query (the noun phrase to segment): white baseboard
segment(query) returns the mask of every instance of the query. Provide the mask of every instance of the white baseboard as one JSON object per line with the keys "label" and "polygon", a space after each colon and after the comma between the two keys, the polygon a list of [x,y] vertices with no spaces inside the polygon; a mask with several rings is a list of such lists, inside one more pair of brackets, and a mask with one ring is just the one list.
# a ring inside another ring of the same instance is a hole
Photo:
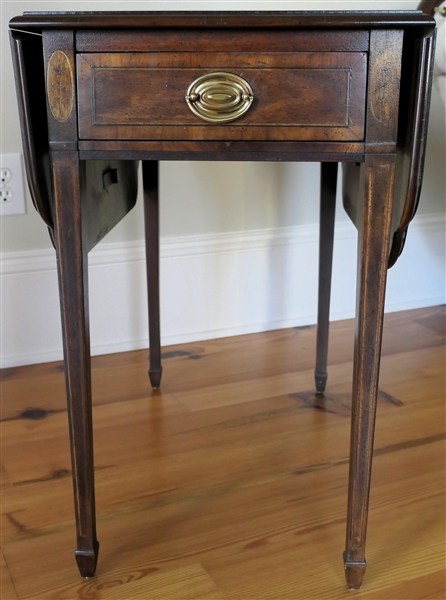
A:
{"label": "white baseboard", "polygon": [[[161,239],[161,324],[163,345],[201,340],[316,323],[317,281],[318,225],[309,225],[289,228]],[[55,256],[52,250],[3,254],[1,267],[2,367],[8,367],[62,359],[62,347]],[[144,245],[139,242],[112,244],[102,243],[90,253],[90,310],[92,354],[105,354],[148,347]],[[445,214],[419,215],[411,225],[405,251],[395,267],[389,271],[386,310],[390,312],[445,303]],[[341,222],[336,225],[331,312],[331,320],[354,317],[356,275],[356,231],[349,222]]]}

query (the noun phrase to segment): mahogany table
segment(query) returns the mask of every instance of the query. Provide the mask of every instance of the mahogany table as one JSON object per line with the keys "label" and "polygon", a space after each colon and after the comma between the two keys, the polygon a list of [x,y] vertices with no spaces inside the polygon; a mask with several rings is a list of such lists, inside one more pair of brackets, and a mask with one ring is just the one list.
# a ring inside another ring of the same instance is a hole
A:
{"label": "mahogany table", "polygon": [[344,12],[26,13],[9,22],[27,175],[34,204],[50,231],[57,255],[62,319],[77,540],[75,556],[82,577],[92,577],[95,572],[99,548],[95,526],[92,414],[87,289],[88,252],[134,207],[137,193],[137,163],[142,160],[146,234],[150,344],[150,381],[157,388],[161,381],[159,306],[158,160],[321,161],[321,224],[316,389],[319,394],[325,390],[329,308],[337,163],[343,163],[343,205],[358,229],[358,280],[346,548],[344,561],[347,584],[352,590],[360,587],[366,566],[365,545],[386,277],[387,269],[399,256],[418,201],[422,178],[436,21],[420,12]]}

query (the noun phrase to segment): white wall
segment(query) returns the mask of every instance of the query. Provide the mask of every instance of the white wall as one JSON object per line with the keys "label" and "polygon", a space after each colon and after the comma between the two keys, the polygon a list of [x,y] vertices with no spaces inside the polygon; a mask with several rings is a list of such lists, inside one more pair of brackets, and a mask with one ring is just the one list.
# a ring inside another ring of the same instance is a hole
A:
{"label": "white wall", "polygon": [[[207,258],[217,246],[220,263],[241,296],[245,283],[236,279],[250,263],[245,254],[253,238],[262,240],[259,251],[264,252],[270,238],[281,239],[284,234],[289,253],[282,257],[297,268],[293,254],[299,245],[286,236],[283,228],[290,228],[295,239],[311,235],[311,266],[315,266],[316,223],[318,219],[319,166],[315,164],[233,163],[166,163],[161,168],[161,232],[163,248],[177,247],[179,254],[163,261],[163,318],[168,319],[176,282],[181,273],[202,269],[207,272],[207,285],[203,288],[207,301],[203,306],[198,298],[187,296],[190,302],[200,306],[199,314],[188,324],[188,312],[176,310],[170,321],[164,323],[165,341],[194,339],[315,321],[314,287],[289,283],[283,290],[283,300],[269,312],[259,299],[261,294],[274,294],[269,282],[274,270],[263,268],[261,255],[255,267],[257,274],[252,283],[259,290],[252,292],[259,303],[255,319],[248,315],[242,297],[230,298],[236,304],[229,309],[222,304],[221,286],[229,286],[215,277],[219,267]],[[1,301],[4,366],[60,357],[57,293],[51,247],[46,228],[34,211],[28,196],[28,212],[25,216],[4,217],[0,220],[3,267],[3,293]],[[127,2],[14,0],[1,2],[1,153],[21,152],[21,145],[7,31],[8,19],[25,11],[68,10],[322,10],[326,9],[369,10],[414,9],[418,0],[352,1],[226,1]],[[394,277],[406,282],[389,306],[410,307],[444,301],[444,254],[441,232],[445,207],[445,128],[444,109],[434,88],[425,181],[419,212],[421,220],[416,237],[418,246],[412,250],[414,263],[405,274],[401,262],[390,273],[390,290]],[[108,265],[101,267],[104,274],[115,268],[110,284],[120,276],[122,294],[133,277],[142,278],[140,270],[133,271],[134,259],[128,259],[129,248],[140,253],[143,238],[142,201],[99,245],[98,251]],[[99,266],[92,270],[92,289],[96,289],[92,298],[92,343],[98,353],[140,346],[145,343],[144,316],[130,326],[122,319],[122,330],[116,331],[116,313],[93,308],[107,305],[108,283],[95,287]],[[341,293],[333,310],[332,317],[352,316],[351,296]],[[239,249],[239,272],[226,253],[232,240]],[[338,231],[350,231],[346,216],[340,205],[337,215]],[[346,281],[347,268],[340,261],[334,272],[334,281]],[[193,260],[183,249],[196,240],[203,241]],[[432,223],[436,223],[436,248],[430,247]],[[291,310],[297,289],[304,302]],[[431,274],[427,287],[416,277]],[[347,253],[354,256],[354,237],[351,229],[351,246]],[[349,289],[354,283],[354,269],[352,265]],[[223,255],[220,243],[223,238],[225,242]],[[100,329],[95,324],[95,318],[100,319]],[[52,283],[44,284],[48,275]],[[144,302],[138,291],[139,304]]]}

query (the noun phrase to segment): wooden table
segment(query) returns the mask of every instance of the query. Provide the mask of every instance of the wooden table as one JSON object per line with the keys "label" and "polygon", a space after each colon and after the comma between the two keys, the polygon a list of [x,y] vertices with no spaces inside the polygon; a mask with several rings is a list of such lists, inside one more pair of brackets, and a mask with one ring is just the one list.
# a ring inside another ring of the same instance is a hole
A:
{"label": "wooden table", "polygon": [[365,545],[386,277],[387,269],[399,256],[418,201],[422,176],[429,102],[435,21],[418,11],[405,12],[139,13],[27,13],[10,21],[11,38],[27,174],[34,205],[47,225],[57,253],[62,318],[77,539],[76,560],[82,577],[94,576],[98,555],[95,520],[91,378],[87,294],[88,253],[134,206],[137,193],[137,161],[142,161],[146,234],[150,346],[150,381],[157,388],[161,380],[159,304],[158,160],[321,161],[321,220],[318,331],[315,379],[317,393],[323,394],[327,378],[326,363],[337,163],[343,162],[343,198],[345,208],[358,229],[358,273],[347,535],[344,562],[348,588],[359,589],[365,570]]}

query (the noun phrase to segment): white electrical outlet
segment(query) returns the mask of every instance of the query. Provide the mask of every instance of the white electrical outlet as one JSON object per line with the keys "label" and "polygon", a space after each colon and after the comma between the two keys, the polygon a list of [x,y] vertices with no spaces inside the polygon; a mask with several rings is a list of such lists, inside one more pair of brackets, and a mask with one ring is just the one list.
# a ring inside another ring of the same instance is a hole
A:
{"label": "white electrical outlet", "polygon": [[21,154],[0,154],[0,215],[5,216],[26,214],[25,192],[24,188],[22,160]]}

